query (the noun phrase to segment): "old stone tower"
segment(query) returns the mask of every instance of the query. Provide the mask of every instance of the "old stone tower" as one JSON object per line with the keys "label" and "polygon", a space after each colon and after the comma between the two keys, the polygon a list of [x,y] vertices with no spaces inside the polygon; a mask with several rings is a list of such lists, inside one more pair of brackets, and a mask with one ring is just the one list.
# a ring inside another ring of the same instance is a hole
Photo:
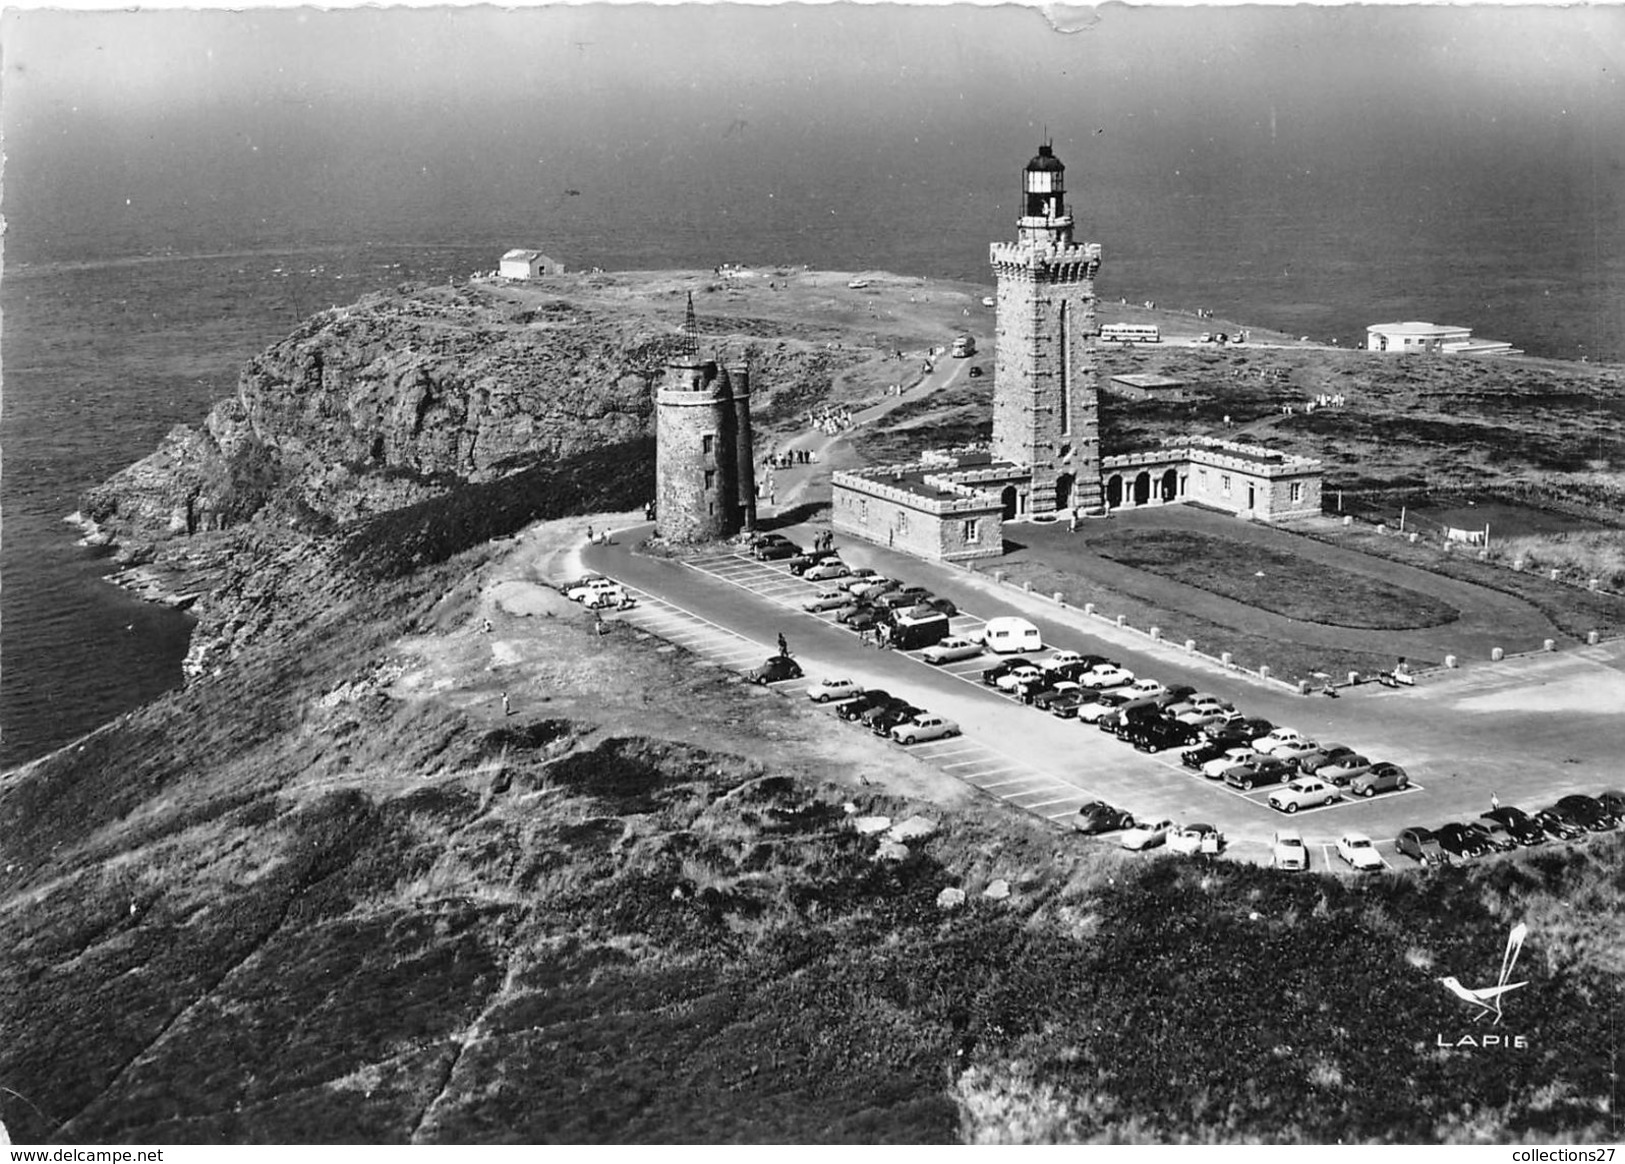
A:
{"label": "old stone tower", "polygon": [[690,542],[724,538],[755,527],[756,499],[748,369],[729,369],[701,355],[692,299],[689,295],[683,350],[667,364],[665,378],[656,391],[656,469],[657,535],[670,542]]}
{"label": "old stone tower", "polygon": [[1031,467],[1032,479],[1027,501],[1029,512],[1041,514],[1076,506],[1089,513],[1101,504],[1094,278],[1102,258],[1099,244],[1073,242],[1073,219],[1065,202],[1064,166],[1045,143],[1023,171],[1022,211],[1016,241],[990,244],[990,259],[997,282],[997,317],[992,447],[994,460]]}

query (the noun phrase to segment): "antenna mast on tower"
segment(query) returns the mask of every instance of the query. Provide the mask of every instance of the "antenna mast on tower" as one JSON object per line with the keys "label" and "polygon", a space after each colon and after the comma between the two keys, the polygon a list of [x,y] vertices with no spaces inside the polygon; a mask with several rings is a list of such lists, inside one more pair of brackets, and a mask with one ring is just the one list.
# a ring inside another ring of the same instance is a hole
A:
{"label": "antenna mast on tower", "polygon": [[700,350],[698,329],[692,294],[691,290],[687,295],[687,303],[684,334],[684,346],[686,354],[697,358]]}

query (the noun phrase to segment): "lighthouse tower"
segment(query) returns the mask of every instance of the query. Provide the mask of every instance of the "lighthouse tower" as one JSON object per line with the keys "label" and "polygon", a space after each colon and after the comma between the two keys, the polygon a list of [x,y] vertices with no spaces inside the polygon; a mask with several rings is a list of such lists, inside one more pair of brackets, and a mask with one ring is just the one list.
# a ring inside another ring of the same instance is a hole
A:
{"label": "lighthouse tower", "polygon": [[1028,512],[1039,514],[1078,507],[1087,512],[1097,510],[1101,502],[1094,278],[1102,258],[1099,244],[1073,242],[1073,219],[1065,200],[1065,167],[1045,143],[1023,171],[1022,206],[1016,241],[991,244],[990,259],[998,286],[992,448],[994,459],[1032,468],[1031,486],[1025,501]]}
{"label": "lighthouse tower", "polygon": [[665,378],[656,391],[656,464],[657,536],[672,542],[695,542],[729,537],[755,524],[755,490],[750,422],[749,372],[742,368],[731,371],[701,354],[693,304],[689,295],[682,350],[667,364]]}

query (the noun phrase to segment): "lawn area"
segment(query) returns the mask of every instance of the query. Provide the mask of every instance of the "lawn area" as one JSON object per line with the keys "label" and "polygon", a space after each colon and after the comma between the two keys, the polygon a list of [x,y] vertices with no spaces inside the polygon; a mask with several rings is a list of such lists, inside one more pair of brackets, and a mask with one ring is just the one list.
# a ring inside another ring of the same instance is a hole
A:
{"label": "lawn area", "polygon": [[1188,530],[1111,532],[1091,539],[1090,548],[1110,559],[1279,615],[1330,626],[1391,630],[1436,626],[1456,620],[1460,613],[1449,604],[1407,588],[1264,547]]}

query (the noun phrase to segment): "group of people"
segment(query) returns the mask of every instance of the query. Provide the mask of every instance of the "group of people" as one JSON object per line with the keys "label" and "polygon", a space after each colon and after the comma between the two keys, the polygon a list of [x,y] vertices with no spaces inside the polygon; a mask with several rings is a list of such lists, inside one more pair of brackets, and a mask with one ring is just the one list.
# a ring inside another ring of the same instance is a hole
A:
{"label": "group of people", "polygon": [[887,649],[891,646],[892,629],[890,625],[885,623],[877,623],[871,628],[865,628],[860,631],[860,639],[866,646],[872,642],[877,647],[881,649]]}
{"label": "group of people", "polygon": [[763,459],[767,468],[785,469],[797,464],[809,464],[813,462],[813,455],[810,450],[800,449],[793,449],[783,453],[773,452]]}
{"label": "group of people", "polygon": [[820,553],[833,552],[833,532],[825,531],[814,536],[814,553]]}
{"label": "group of people", "polygon": [[852,426],[850,410],[845,406],[835,407],[827,405],[817,410],[809,410],[807,418],[810,427],[831,437]]}
{"label": "group of people", "polygon": [[[1344,394],[1320,394],[1316,399],[1305,404],[1302,409],[1306,413],[1312,413],[1317,407],[1343,407],[1345,402]],[[1292,404],[1286,404],[1282,406],[1283,415],[1289,416],[1294,414],[1296,406]]]}

